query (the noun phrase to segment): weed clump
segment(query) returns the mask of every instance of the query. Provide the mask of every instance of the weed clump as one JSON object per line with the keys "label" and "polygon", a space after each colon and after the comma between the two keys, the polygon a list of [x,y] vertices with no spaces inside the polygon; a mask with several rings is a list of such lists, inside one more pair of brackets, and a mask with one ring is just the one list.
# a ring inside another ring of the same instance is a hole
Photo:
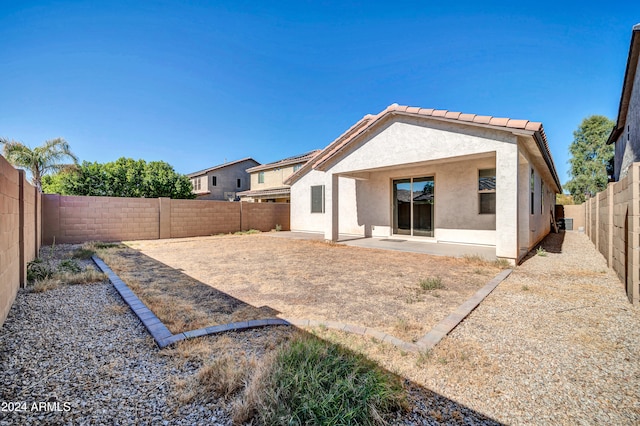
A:
{"label": "weed clump", "polygon": [[104,281],[107,277],[102,273],[90,268],[83,268],[76,259],[82,259],[82,256],[76,256],[77,250],[68,258],[60,261],[54,260],[54,245],[52,245],[48,255],[44,257],[38,257],[27,264],[27,281],[31,286],[31,292],[41,292],[56,288],[63,284],[85,284]]}
{"label": "weed clump", "polygon": [[440,276],[436,277],[432,277],[421,279],[419,282],[420,288],[424,291],[429,291],[439,289],[444,289],[445,287]]}
{"label": "weed clump", "polygon": [[307,336],[294,339],[284,346],[253,375],[240,404],[236,404],[234,421],[243,422],[255,417],[260,424],[277,425],[302,424],[339,424],[343,424],[376,425],[385,423],[385,418],[392,412],[406,406],[405,395],[400,379],[384,370],[363,356],[314,337]]}
{"label": "weed clump", "polygon": [[536,255],[543,257],[546,257],[547,255],[547,253],[545,249],[541,246],[540,246],[536,248]]}

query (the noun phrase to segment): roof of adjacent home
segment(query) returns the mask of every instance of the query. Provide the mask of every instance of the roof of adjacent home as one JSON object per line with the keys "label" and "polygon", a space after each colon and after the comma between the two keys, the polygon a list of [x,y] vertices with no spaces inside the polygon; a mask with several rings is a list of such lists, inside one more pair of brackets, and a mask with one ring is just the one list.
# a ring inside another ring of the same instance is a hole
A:
{"label": "roof of adjacent home", "polygon": [[246,170],[249,173],[282,167],[289,165],[307,162],[308,160],[312,158],[318,153],[323,150],[318,149],[306,153],[294,156],[279,160],[275,162],[270,163],[256,166]]}
{"label": "roof of adjacent home", "polygon": [[244,162],[251,161],[259,165],[260,163],[251,157],[247,157],[242,159],[230,162],[228,162],[215,166],[195,172],[187,174],[186,176],[191,178],[206,174],[212,171],[218,170]]}
{"label": "roof of adjacent home", "polygon": [[356,139],[374,125],[390,115],[401,115],[423,117],[439,120],[502,130],[522,131],[532,135],[559,189],[561,186],[549,148],[547,138],[542,123],[519,119],[504,118],[443,110],[404,106],[393,104],[376,115],[369,114],[365,116],[305,164],[302,168],[285,180],[285,184],[291,184],[312,169],[316,169],[334,158]]}
{"label": "roof of adjacent home", "polygon": [[638,63],[640,55],[640,24],[636,24],[632,30],[632,34],[624,79],[616,124],[609,137],[607,144],[613,144],[624,130],[634,82],[636,72],[638,68]]}
{"label": "roof of adjacent home", "polygon": [[243,197],[252,197],[257,198],[274,196],[289,195],[290,193],[290,187],[282,187],[266,189],[254,190],[250,190],[237,193],[238,196]]}

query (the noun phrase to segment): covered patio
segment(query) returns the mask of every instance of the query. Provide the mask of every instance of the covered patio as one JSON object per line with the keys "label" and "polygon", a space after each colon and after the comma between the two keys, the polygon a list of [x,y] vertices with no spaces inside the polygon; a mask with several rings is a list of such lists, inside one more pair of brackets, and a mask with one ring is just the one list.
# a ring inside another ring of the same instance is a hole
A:
{"label": "covered patio", "polygon": [[[438,256],[458,257],[471,256],[478,256],[491,261],[496,260],[496,248],[493,246],[446,243],[430,241],[419,239],[392,237],[364,237],[342,234],[340,234],[337,243],[349,246],[427,254]],[[322,233],[287,231],[268,234],[274,237],[291,239],[324,241],[326,236]]]}

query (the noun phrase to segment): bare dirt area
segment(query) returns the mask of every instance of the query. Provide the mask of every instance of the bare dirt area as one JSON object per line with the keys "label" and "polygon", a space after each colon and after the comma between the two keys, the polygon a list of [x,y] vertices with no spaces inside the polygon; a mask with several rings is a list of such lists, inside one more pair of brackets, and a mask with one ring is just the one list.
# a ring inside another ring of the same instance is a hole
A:
{"label": "bare dirt area", "polygon": [[166,296],[176,303],[185,301],[194,317],[173,326],[162,312],[153,311],[174,332],[238,320],[258,319],[277,315],[281,317],[336,321],[378,329],[407,341],[416,341],[500,271],[495,264],[477,259],[457,259],[420,254],[349,247],[316,241],[292,240],[272,237],[268,234],[234,235],[158,241],[139,241],[127,243],[128,248],[103,253],[106,262],[138,293],[141,298]]}

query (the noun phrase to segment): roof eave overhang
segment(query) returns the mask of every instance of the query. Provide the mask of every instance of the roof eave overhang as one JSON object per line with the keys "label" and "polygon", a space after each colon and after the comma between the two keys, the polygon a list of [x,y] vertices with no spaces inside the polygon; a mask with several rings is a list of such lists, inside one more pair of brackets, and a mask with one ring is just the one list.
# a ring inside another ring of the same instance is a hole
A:
{"label": "roof eave overhang", "polygon": [[[387,111],[369,126],[361,130],[360,134],[356,135],[353,139],[358,138],[367,133],[372,129],[379,126],[385,121],[395,116],[408,116],[426,120],[430,120],[443,122],[460,125],[465,125],[474,127],[483,128],[511,133],[517,135],[533,135],[534,131],[518,128],[513,128],[460,120],[443,117],[433,116],[426,116],[421,114],[399,111]],[[339,149],[316,164],[314,168],[325,172],[330,166],[332,160],[340,155],[351,143],[347,143]]]}
{"label": "roof eave overhang", "polygon": [[[284,183],[291,185],[310,170],[314,169],[322,171],[326,171],[333,163],[333,161],[345,152],[354,140],[358,139],[367,133],[372,129],[377,127],[389,119],[396,116],[406,116],[449,123],[453,124],[469,126],[507,132],[516,135],[532,137],[541,153],[559,191],[562,191],[560,182],[558,175],[543,138],[541,131],[542,126],[536,130],[532,130],[515,127],[507,127],[437,116],[427,116],[417,113],[393,110],[386,110],[380,115],[364,122],[359,122],[360,126],[354,125],[353,134],[350,135],[346,133],[339,138],[322,152],[318,154],[318,157],[322,157],[324,151],[328,154],[323,158],[319,158],[319,161],[309,162],[302,168],[287,179]],[[340,146],[340,144],[346,138],[351,138],[348,142]],[[332,145],[340,147],[333,151],[331,148]]]}
{"label": "roof eave overhang", "polygon": [[633,28],[629,51],[623,84],[616,124],[607,141],[607,144],[611,144],[616,141],[624,130],[634,81],[640,55],[640,24],[636,24]]}

